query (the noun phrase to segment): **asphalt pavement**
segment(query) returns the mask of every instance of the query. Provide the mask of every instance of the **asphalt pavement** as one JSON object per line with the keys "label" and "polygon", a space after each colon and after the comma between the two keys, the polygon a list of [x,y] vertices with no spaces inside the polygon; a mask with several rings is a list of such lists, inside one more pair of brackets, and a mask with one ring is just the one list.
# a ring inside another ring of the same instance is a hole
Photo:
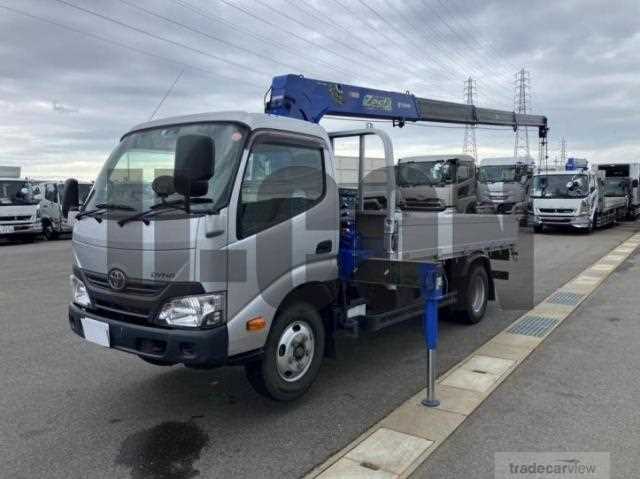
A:
{"label": "asphalt pavement", "polygon": [[[135,479],[208,477],[298,477],[337,451],[424,386],[424,347],[419,319],[356,340],[344,338],[338,345],[339,359],[326,361],[313,388],[297,403],[275,403],[256,394],[245,379],[242,367],[197,371],[179,367],[165,368],[149,365],[132,356],[87,343],[70,332],[67,321],[68,281],[72,259],[69,240],[19,245],[0,245],[0,343],[2,376],[0,402],[0,470],[5,478],[98,478],[131,477]],[[554,233],[535,236],[535,297],[538,301],[610,250],[631,234],[633,225],[626,225],[598,231],[591,235]],[[482,323],[470,327],[451,319],[442,319],[438,371],[444,372],[517,318],[521,312],[514,310],[505,311],[493,304]]]}

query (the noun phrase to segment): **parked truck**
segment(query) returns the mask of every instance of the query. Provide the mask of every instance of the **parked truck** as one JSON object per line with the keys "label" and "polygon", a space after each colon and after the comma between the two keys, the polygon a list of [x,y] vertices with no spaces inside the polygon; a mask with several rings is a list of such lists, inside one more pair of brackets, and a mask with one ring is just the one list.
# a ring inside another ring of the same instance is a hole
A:
{"label": "parked truck", "polygon": [[640,177],[640,161],[626,160],[620,160],[615,162],[599,163],[597,166],[598,171],[603,171],[605,175],[607,184],[607,197],[612,199],[609,201],[620,201],[624,200],[627,206],[626,215],[628,219],[635,219],[640,213],[640,189],[639,185]]}
{"label": "parked truck", "polygon": [[[594,228],[614,224],[617,220],[619,210],[622,206],[619,202],[607,201],[606,192],[606,183],[604,173],[591,169],[586,164],[577,169],[568,169],[563,171],[545,172],[534,175],[529,207],[529,222],[533,227],[534,232],[539,233],[547,226],[556,227],[568,227],[581,229],[590,234]],[[576,165],[572,161],[567,167],[572,168]]]}
{"label": "parked truck", "polygon": [[474,159],[468,155],[424,155],[420,156],[405,157],[398,160],[399,192],[405,204],[418,206],[426,202],[437,203],[437,207],[446,211],[462,213],[475,213],[477,201],[476,190],[476,169]]}
{"label": "parked truck", "polygon": [[[518,229],[514,221],[492,215],[468,215],[416,211],[397,204],[393,147],[388,134],[374,128],[328,133],[318,123],[324,115],[391,119],[398,124],[410,121],[539,126],[540,136],[546,135],[546,118],[423,99],[411,95],[307,79],[293,74],[274,78],[264,114],[222,112],[156,120],[135,127],[125,134],[98,176],[90,198],[79,213],[73,233],[73,267],[69,321],[72,331],[90,341],[139,356],[149,363],[165,366],[180,364],[197,369],[242,363],[251,384],[261,393],[278,400],[291,400],[303,394],[315,379],[324,356],[333,354],[335,336],[340,330],[351,334],[378,329],[414,317],[424,309],[419,268],[426,264],[443,268],[438,280],[445,292],[441,305],[448,305],[470,324],[482,320],[488,300],[496,298],[490,256],[508,260],[516,248]],[[366,158],[365,138],[378,137],[383,144],[386,176],[381,208],[370,209],[362,165]],[[335,183],[334,140],[355,138],[361,145],[356,187],[339,189]],[[65,189],[64,208],[78,206],[77,190],[71,180]]]}
{"label": "parked truck", "polygon": [[[48,240],[53,240],[57,238],[62,234],[71,233],[75,220],[78,209],[63,210],[62,200],[64,193],[64,182],[55,181],[37,183],[42,193],[42,199],[40,203],[40,215],[41,219],[43,236]],[[76,182],[77,184],[79,199],[79,204],[83,204],[89,194],[93,184],[89,182]]]}
{"label": "parked truck", "polygon": [[480,161],[478,167],[478,212],[493,212],[497,214],[514,214],[521,220],[526,221],[528,197],[535,165],[532,158],[502,157],[498,158],[485,158]]}
{"label": "parked truck", "polygon": [[0,238],[9,239],[24,239],[31,240],[42,234],[39,203],[41,196],[40,188],[29,180],[21,177],[21,168],[9,166],[0,166]]}

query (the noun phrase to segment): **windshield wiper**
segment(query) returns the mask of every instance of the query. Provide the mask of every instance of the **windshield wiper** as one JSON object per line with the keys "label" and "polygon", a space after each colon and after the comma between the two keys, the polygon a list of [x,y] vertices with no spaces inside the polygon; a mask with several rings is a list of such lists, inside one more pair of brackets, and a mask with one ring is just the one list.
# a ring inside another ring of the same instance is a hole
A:
{"label": "windshield wiper", "polygon": [[[149,218],[158,213],[169,210],[173,210],[188,211],[183,199],[174,200],[175,201],[157,203],[153,205],[147,210],[143,211],[122,219],[118,221],[118,225],[121,227],[130,222],[141,220],[147,225],[149,224]],[[191,198],[190,203],[194,204],[211,203],[214,201],[209,198]],[[209,213],[208,212],[195,212],[194,214],[200,214]]]}
{"label": "windshield wiper", "polygon": [[96,216],[110,210],[135,211],[135,209],[129,205],[119,204],[99,203],[101,204],[96,204],[96,208],[88,211],[81,212],[76,216],[76,220],[79,220],[85,217],[95,217],[96,221],[101,222],[102,220],[100,217]]}

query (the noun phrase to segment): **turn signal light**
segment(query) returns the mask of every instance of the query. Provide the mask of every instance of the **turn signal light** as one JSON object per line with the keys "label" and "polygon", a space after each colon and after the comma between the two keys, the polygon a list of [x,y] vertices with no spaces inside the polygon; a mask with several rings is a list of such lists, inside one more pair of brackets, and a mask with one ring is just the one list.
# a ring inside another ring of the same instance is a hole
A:
{"label": "turn signal light", "polygon": [[261,317],[257,317],[255,318],[250,319],[252,320],[247,321],[246,326],[247,331],[259,331],[265,329],[267,324],[265,319]]}

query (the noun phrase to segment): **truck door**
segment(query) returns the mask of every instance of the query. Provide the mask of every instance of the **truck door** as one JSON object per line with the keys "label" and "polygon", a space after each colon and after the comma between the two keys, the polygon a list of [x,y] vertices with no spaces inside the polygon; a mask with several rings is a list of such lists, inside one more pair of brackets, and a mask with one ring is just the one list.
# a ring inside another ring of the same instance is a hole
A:
{"label": "truck door", "polygon": [[[338,216],[337,191],[328,171],[332,171],[331,156],[323,140],[263,133],[254,138],[246,161],[236,203],[235,242],[228,248],[241,254],[229,254],[230,268],[229,277],[238,276],[236,282],[229,285],[228,298],[228,314],[229,320],[249,303],[260,296],[272,309],[277,308],[283,297],[297,285],[303,282],[333,279],[337,276],[336,258],[338,245]],[[239,264],[245,256],[247,265]],[[231,239],[235,229],[230,227]],[[230,352],[234,346],[230,341]],[[268,312],[259,312],[267,316]]]}
{"label": "truck door", "polygon": [[474,163],[462,161],[458,165],[456,169],[457,173],[456,181],[457,187],[457,195],[456,208],[459,213],[470,213],[475,210],[476,200],[476,188],[475,167]]}

